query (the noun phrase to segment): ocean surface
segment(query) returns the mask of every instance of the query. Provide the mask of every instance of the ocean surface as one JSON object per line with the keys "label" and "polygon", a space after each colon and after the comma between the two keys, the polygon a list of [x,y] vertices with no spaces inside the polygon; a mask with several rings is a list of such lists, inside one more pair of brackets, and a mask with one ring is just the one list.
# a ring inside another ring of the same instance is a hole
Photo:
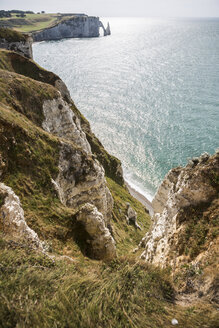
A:
{"label": "ocean surface", "polygon": [[179,19],[133,18],[103,18],[103,23],[110,21],[112,36],[89,39],[69,39],[57,41],[44,42],[33,44],[34,58],[41,66],[58,74],[65,81],[75,103],[91,124],[92,130],[99,138],[107,150],[122,161],[125,177],[131,186],[142,193],[151,200],[158,186],[166,174],[171,168],[186,164],[188,159],[206,152],[213,154],[219,145],[219,19]]}

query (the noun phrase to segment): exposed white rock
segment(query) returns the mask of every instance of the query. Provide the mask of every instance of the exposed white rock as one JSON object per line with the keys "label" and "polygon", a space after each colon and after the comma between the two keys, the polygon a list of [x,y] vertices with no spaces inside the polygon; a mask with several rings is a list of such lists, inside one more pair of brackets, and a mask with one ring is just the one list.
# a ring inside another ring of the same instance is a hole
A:
{"label": "exposed white rock", "polygon": [[45,101],[43,105],[43,110],[45,119],[41,126],[47,131],[64,139],[73,143],[62,142],[61,145],[59,163],[59,173],[56,179],[52,181],[62,203],[70,207],[76,208],[88,202],[94,204],[103,215],[107,225],[110,221],[113,205],[113,200],[109,190],[106,185],[105,174],[104,169],[97,160],[93,158],[90,145],[87,140],[85,134],[81,128],[80,121],[71,109],[69,104],[61,98]]}
{"label": "exposed white rock", "polygon": [[158,190],[152,203],[154,211],[154,215],[152,219],[153,222],[151,230],[148,232],[141,242],[141,246],[145,246],[145,250],[141,256],[148,261],[158,265],[164,266],[167,260],[168,255],[170,247],[170,240],[177,231],[176,219],[177,213],[179,209],[179,204],[177,198],[180,198],[181,194],[179,189],[177,194],[175,194],[175,188],[180,171],[176,170],[173,170],[168,173],[163,182]]}
{"label": "exposed white rock", "polygon": [[107,227],[110,221],[113,207],[113,199],[109,190],[106,185],[105,174],[103,167],[100,164],[92,155],[90,145],[87,140],[85,134],[81,128],[79,119],[70,108],[69,104],[61,98],[45,101],[43,105],[43,110],[45,119],[42,126],[46,131],[63,138],[60,149],[59,164],[59,173],[56,179],[52,180],[54,187],[58,194],[60,201],[65,205],[77,209],[82,206],[77,220],[83,223],[85,231],[89,234],[90,238],[89,249],[90,256],[99,259],[110,259],[114,257],[116,252],[115,243]]}
{"label": "exposed white rock", "polygon": [[0,182],[0,194],[3,199],[3,204],[0,209],[0,213],[3,227],[3,231],[5,235],[11,238],[16,241],[25,241],[31,245],[31,246],[40,250],[43,250],[43,244],[40,240],[36,232],[33,231],[27,224],[24,217],[24,212],[21,205],[19,197],[17,196],[11,188]]}
{"label": "exposed white rock", "polygon": [[90,256],[96,259],[111,260],[116,256],[116,251],[115,242],[109,230],[106,226],[105,221],[103,216],[97,209],[94,205],[87,203],[82,207],[77,216],[77,221],[83,225],[85,230],[89,237],[87,241],[90,245],[90,249],[89,250]]}
{"label": "exposed white rock", "polygon": [[142,230],[142,229],[138,223],[137,222],[137,214],[135,210],[133,209],[129,203],[127,203],[127,213],[126,220],[128,224],[132,224],[134,225],[136,229],[138,229]]}
{"label": "exposed white rock", "polygon": [[42,124],[43,129],[53,134],[71,141],[77,145],[83,148],[87,153],[91,153],[91,149],[85,134],[82,130],[80,125],[80,121],[71,109],[69,104],[61,97],[57,99],[49,100],[45,101],[43,105],[43,111],[45,118],[44,122]]}
{"label": "exposed white rock", "polygon": [[109,24],[109,22],[106,30],[102,23],[99,19],[99,17],[90,16],[84,15],[75,15],[70,18],[60,22],[54,26],[47,28],[37,32],[32,33],[34,41],[54,40],[58,40],[64,38],[78,38],[87,37],[85,38],[94,37],[99,37],[99,28],[102,27],[104,32],[104,36],[111,34]]}
{"label": "exposed white rock", "polygon": [[106,31],[106,35],[111,35],[111,31],[109,22],[108,21]]}
{"label": "exposed white rock", "polygon": [[99,26],[103,29],[104,35],[105,36],[111,35],[110,25],[108,21],[106,29],[101,21],[99,22]]}
{"label": "exposed white rock", "polygon": [[108,224],[110,220],[113,206],[113,200],[110,192],[106,185],[103,167],[94,159],[90,155],[90,157],[79,148],[73,148],[72,145],[63,142],[60,150],[59,167],[59,174],[55,181],[53,181],[54,186],[58,193],[61,202],[67,206],[76,208],[88,202],[94,204],[104,216],[106,224]]}
{"label": "exposed white rock", "polygon": [[211,179],[206,177],[213,172],[218,172],[218,155],[212,156],[210,159],[205,153],[192,167],[189,163],[185,168],[180,167],[172,170],[168,173],[158,190],[152,203],[154,211],[153,221],[151,229],[142,240],[138,247],[144,247],[145,249],[141,256],[143,258],[147,261],[163,267],[167,265],[171,265],[173,269],[178,266],[183,257],[179,255],[180,237],[186,226],[186,222],[182,222],[181,210],[191,208],[204,203],[209,203],[215,198],[217,198],[217,189],[212,183]]}

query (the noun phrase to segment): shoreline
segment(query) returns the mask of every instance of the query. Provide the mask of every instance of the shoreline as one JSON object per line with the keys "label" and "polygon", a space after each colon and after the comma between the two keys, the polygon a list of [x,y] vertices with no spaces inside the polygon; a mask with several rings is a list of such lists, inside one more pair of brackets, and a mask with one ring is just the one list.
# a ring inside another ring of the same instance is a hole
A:
{"label": "shoreline", "polygon": [[140,202],[141,202],[144,207],[148,210],[151,217],[152,217],[154,213],[153,209],[152,204],[145,196],[134,188],[130,186],[130,184],[125,179],[125,184],[128,189],[129,193]]}

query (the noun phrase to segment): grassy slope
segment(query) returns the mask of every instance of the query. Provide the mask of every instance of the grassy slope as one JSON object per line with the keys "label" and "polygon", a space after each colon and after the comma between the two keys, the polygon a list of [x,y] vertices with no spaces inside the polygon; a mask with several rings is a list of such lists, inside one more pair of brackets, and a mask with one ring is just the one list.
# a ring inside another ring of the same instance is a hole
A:
{"label": "grassy slope", "polygon": [[0,26],[4,25],[11,28],[15,29],[16,31],[23,32],[31,32],[36,31],[53,26],[62,20],[68,18],[67,16],[63,17],[59,14],[27,14],[26,17],[18,17],[14,16],[10,18],[1,18],[0,21]]}
{"label": "grassy slope", "polygon": [[[13,54],[3,50],[0,54],[0,65],[3,69],[0,73],[0,156],[4,161],[2,181],[13,188],[20,198],[28,224],[37,232],[42,240],[46,240],[50,246],[50,253],[57,258],[55,262],[42,255],[11,241],[0,240],[0,327],[122,327],[171,327],[171,318],[176,317],[182,327],[216,327],[215,311],[207,306],[182,309],[172,304],[173,291],[167,273],[146,265],[127,255],[138,243],[149,227],[149,218],[141,204],[130,196],[125,188],[108,178],[108,184],[115,201],[112,220],[119,258],[110,264],[90,260],[82,255],[83,251],[74,217],[75,211],[64,206],[60,203],[51,183],[51,177],[56,178],[60,140],[44,131],[39,126],[42,120],[42,100],[58,96],[56,90],[52,85],[57,77],[35,65],[32,61],[24,60],[23,65],[16,65],[16,60],[23,60],[21,56],[13,57]],[[138,214],[138,220],[143,226],[143,231],[135,230],[134,226],[127,226],[125,219],[126,201],[129,201]],[[61,259],[61,255],[67,255],[74,259],[74,263]],[[42,83],[47,79],[51,84]],[[17,70],[25,75],[17,74]],[[33,79],[27,78],[28,73]],[[120,257],[126,254],[126,258]]]}
{"label": "grassy slope", "polygon": [[5,39],[10,42],[26,41],[26,37],[22,33],[15,31],[11,29],[5,28],[1,28],[0,26],[0,40],[1,38]]}
{"label": "grassy slope", "polygon": [[10,18],[1,18],[0,21],[0,25],[4,24],[9,27],[21,32],[30,32],[38,30],[49,27],[53,25],[59,20],[59,16],[56,14],[27,14],[26,17],[22,17],[24,18],[14,16]]}
{"label": "grassy slope", "polygon": [[[44,100],[54,98],[59,95],[54,87],[40,81],[45,81],[54,84],[58,77],[52,73],[43,70],[33,62],[11,52],[5,51],[0,51],[0,100],[1,104],[0,117],[0,152],[6,163],[5,173],[3,177],[4,182],[13,188],[20,198],[25,211],[26,218],[31,227],[44,239],[50,240],[56,251],[73,256],[81,256],[77,244],[73,245],[72,237],[76,237],[77,231],[74,225],[73,211],[63,207],[55,195],[50,179],[56,177],[59,152],[59,140],[46,133],[40,127],[43,119],[42,104]],[[109,185],[115,200],[115,207],[113,221],[115,228],[115,238],[118,245],[119,252],[126,252],[136,246],[144,234],[149,225],[149,218],[141,204],[130,196],[126,189],[109,179]],[[127,226],[125,216],[126,201],[130,202],[139,214],[139,220],[143,223],[144,231],[136,231],[133,226]],[[28,72],[34,79],[27,78]],[[111,156],[107,154],[109,162]],[[120,207],[121,213],[117,212]],[[73,103],[72,108],[76,110]]]}
{"label": "grassy slope", "polygon": [[28,77],[37,81],[43,82],[51,85],[54,86],[56,81],[60,79],[58,76],[51,72],[45,70],[34,62],[34,61],[21,56],[14,52],[1,49],[0,52],[0,69],[19,74]]}
{"label": "grassy slope", "polygon": [[[145,233],[149,228],[150,224],[150,220],[148,214],[146,214],[145,210],[141,203],[134,199],[125,188],[109,178],[107,178],[108,186],[111,192],[114,199],[114,205],[112,221],[114,228],[114,237],[118,243],[117,248],[119,255],[126,254],[129,250],[132,251],[135,246],[133,245],[138,245],[142,238],[144,237]],[[138,220],[137,218],[138,223],[142,226],[143,230],[136,229],[132,226],[127,225],[125,216],[126,216],[127,207],[126,204],[128,201],[138,214]]]}

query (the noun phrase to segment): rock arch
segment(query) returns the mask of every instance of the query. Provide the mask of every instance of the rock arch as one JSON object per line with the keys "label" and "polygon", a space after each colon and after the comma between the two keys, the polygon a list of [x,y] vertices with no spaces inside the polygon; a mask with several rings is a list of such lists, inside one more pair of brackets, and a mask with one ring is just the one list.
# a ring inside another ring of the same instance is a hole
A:
{"label": "rock arch", "polygon": [[104,36],[111,35],[110,25],[108,21],[106,29],[101,21],[99,21],[99,28],[102,28],[104,33]]}

